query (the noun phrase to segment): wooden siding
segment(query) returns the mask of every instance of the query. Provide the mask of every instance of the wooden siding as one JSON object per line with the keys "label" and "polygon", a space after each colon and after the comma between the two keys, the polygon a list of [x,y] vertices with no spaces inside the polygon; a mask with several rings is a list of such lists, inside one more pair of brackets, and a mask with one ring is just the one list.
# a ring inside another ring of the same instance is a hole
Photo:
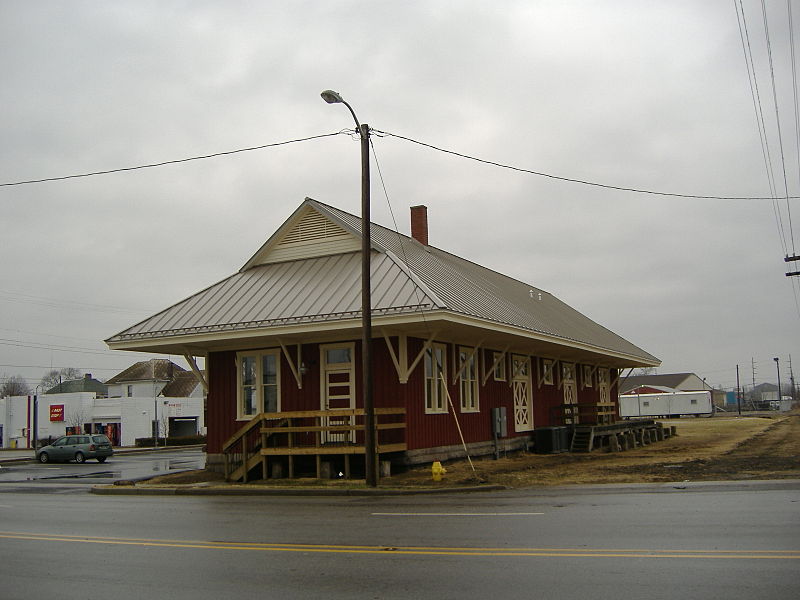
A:
{"label": "wooden siding", "polygon": [[207,399],[206,417],[207,437],[207,450],[209,454],[217,454],[221,452],[222,444],[237,430],[240,425],[236,420],[236,352],[214,352],[209,354],[206,366],[209,379],[209,389]]}
{"label": "wooden siding", "polygon": [[[373,342],[374,365],[373,370],[374,400],[376,407],[404,407],[406,411],[405,441],[409,450],[462,444],[450,406],[446,414],[425,414],[425,395],[424,360],[420,362],[410,375],[407,384],[401,384],[384,339],[376,338]],[[484,369],[490,369],[493,359],[493,349],[482,349],[476,356],[479,366],[479,413],[464,413],[460,411],[459,383],[451,383],[456,370],[452,344],[445,344],[448,388],[466,443],[491,441],[492,437],[491,408],[506,407],[509,437],[526,436],[532,432],[514,432],[513,390],[508,381],[495,381],[491,373],[483,384]],[[209,453],[220,453],[222,444],[243,424],[236,420],[237,385],[236,352],[211,352],[208,361],[210,387],[208,397],[207,420]],[[281,354],[281,411],[320,410],[320,344],[306,344],[302,346],[301,360],[309,371],[302,378],[303,386],[300,390],[285,358]],[[563,388],[559,388],[557,376],[554,384],[537,386],[537,356],[531,359],[532,373],[531,383],[534,427],[542,427],[562,424],[556,417],[563,402]],[[361,356],[361,344],[359,340],[355,344],[355,375],[356,407],[363,408]],[[579,403],[595,403],[600,399],[597,384],[590,388],[578,389]],[[423,348],[424,341],[416,338],[408,338],[408,359],[409,365]],[[616,399],[618,385],[613,385],[610,391],[611,398]],[[397,353],[398,339],[390,338]],[[511,372],[507,361],[506,374],[510,380]],[[294,360],[295,346],[288,346]],[[610,369],[612,382],[617,371]]]}

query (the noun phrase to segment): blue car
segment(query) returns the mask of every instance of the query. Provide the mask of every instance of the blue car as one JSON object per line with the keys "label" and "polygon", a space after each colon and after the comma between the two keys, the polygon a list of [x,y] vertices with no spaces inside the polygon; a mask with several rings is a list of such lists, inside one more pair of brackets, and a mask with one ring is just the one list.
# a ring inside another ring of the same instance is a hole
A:
{"label": "blue car", "polygon": [[78,463],[83,463],[87,459],[96,459],[102,464],[108,457],[113,455],[113,450],[110,440],[103,434],[83,434],[81,435],[68,435],[60,437],[54,442],[37,450],[36,457],[40,463],[47,463],[51,461],[62,461],[67,462],[73,460]]}

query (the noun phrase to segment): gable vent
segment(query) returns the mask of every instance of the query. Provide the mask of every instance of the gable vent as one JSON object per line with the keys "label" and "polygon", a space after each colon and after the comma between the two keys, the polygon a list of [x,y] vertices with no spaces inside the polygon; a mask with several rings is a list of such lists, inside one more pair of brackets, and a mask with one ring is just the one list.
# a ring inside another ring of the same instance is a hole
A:
{"label": "gable vent", "polygon": [[319,213],[314,211],[310,211],[289,231],[279,243],[278,246],[284,246],[326,240],[330,238],[334,238],[349,237],[349,234],[339,226],[333,223]]}
{"label": "gable vent", "polygon": [[359,251],[361,247],[360,239],[339,225],[317,211],[309,209],[295,224],[270,245],[265,247],[250,261],[249,266],[305,259],[315,257]]}

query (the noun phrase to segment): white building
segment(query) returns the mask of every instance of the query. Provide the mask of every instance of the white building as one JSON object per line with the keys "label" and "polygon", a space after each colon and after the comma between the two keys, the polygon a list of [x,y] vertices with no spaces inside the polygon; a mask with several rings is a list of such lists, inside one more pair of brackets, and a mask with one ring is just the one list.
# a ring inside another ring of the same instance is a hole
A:
{"label": "white building", "polygon": [[[159,435],[163,436],[166,428],[169,436],[205,435],[203,397],[109,398],[97,398],[95,393],[85,392],[72,393],[40,395],[36,400],[38,420],[37,439],[55,438],[75,429],[107,434],[115,445],[132,446],[137,438],[152,437],[152,421],[159,422]],[[32,448],[34,436],[34,396],[12,396],[0,399],[0,447]]]}
{"label": "white building", "polygon": [[0,447],[32,448],[34,439],[34,411],[38,415],[37,439],[42,440],[58,437],[72,431],[103,433],[109,437],[114,445],[133,446],[137,438],[153,437],[154,422],[158,424],[158,435],[174,437],[206,434],[204,415],[205,396],[204,389],[193,372],[186,370],[166,359],[153,359],[136,363],[108,380],[104,386],[97,381],[100,391],[85,391],[85,387],[92,382],[91,375],[64,385],[65,393],[45,393],[36,399],[38,410],[34,410],[34,396],[14,396],[0,399]]}

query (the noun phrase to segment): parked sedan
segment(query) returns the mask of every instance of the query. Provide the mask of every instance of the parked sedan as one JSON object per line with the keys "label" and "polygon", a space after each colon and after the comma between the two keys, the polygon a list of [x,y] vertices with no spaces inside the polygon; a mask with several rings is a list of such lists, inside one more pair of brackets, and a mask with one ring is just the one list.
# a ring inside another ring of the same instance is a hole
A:
{"label": "parked sedan", "polygon": [[68,435],[58,438],[53,444],[42,447],[36,453],[37,460],[42,463],[53,461],[69,461],[74,460],[78,463],[83,463],[86,459],[95,458],[101,463],[113,454],[113,448],[108,438],[101,434],[86,434],[82,435]]}

